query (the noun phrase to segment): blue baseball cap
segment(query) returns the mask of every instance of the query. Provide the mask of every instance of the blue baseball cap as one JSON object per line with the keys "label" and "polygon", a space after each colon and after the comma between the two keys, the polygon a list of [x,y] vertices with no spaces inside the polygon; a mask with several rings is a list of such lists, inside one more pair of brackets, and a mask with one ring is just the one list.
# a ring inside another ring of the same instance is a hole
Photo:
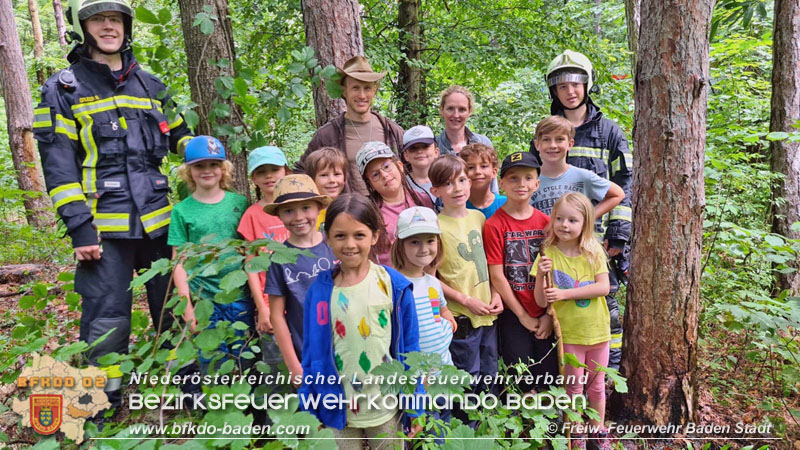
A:
{"label": "blue baseball cap", "polygon": [[288,166],[288,163],[285,155],[281,149],[275,146],[262,146],[251,151],[248,157],[248,175],[251,175],[259,167],[263,165]]}
{"label": "blue baseball cap", "polygon": [[185,158],[185,163],[189,165],[206,160],[226,160],[226,154],[223,144],[217,139],[213,137],[200,135],[193,138],[187,143],[184,154]]}

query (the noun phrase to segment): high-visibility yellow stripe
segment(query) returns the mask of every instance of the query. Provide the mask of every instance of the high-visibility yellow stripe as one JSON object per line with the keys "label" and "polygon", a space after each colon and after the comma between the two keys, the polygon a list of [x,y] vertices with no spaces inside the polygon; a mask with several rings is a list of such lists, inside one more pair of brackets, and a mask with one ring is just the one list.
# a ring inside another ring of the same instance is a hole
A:
{"label": "high-visibility yellow stripe", "polygon": [[73,105],[72,110],[76,118],[80,116],[90,115],[98,112],[125,107],[135,109],[150,109],[154,107],[161,112],[161,102],[155,99],[151,99],[146,97],[136,97],[121,95],[98,100],[93,102]]}
{"label": "high-visibility yellow stripe", "polygon": [[168,205],[150,213],[141,216],[141,219],[145,232],[149,233],[164,226],[169,225],[170,222],[172,206]]}
{"label": "high-visibility yellow stripe", "polygon": [[169,123],[169,129],[171,130],[177,127],[183,123],[183,119],[181,115],[179,114],[178,113],[176,120],[173,122]]}
{"label": "high-visibility yellow stripe", "polygon": [[129,214],[123,213],[95,213],[93,222],[99,231],[104,232],[124,232],[129,231],[130,227],[129,220]]}
{"label": "high-visibility yellow stripe", "polygon": [[620,171],[621,165],[620,160],[616,158],[611,164],[611,169],[610,173],[612,177],[616,172]]}
{"label": "high-visibility yellow stripe", "polygon": [[51,198],[54,208],[58,209],[59,207],[71,202],[78,201],[85,201],[85,197],[79,183],[70,183],[58,187],[51,190],[49,194]]}
{"label": "high-visibility yellow stripe", "polygon": [[177,146],[177,148],[179,156],[183,157],[183,156],[185,152],[185,148],[188,143],[192,138],[192,136],[185,136],[179,140]]}
{"label": "high-visibility yellow stripe", "polygon": [[632,221],[632,211],[630,207],[620,205],[614,208],[613,208],[609,216],[609,220],[615,220]]}
{"label": "high-visibility yellow stripe", "polygon": [[602,158],[603,149],[585,147],[573,146],[569,152],[569,156],[574,157]]}
{"label": "high-visibility yellow stripe", "polygon": [[42,107],[40,108],[35,108],[34,111],[33,128],[43,128],[52,126],[52,121],[49,107]]}
{"label": "high-visibility yellow stripe", "polygon": [[75,121],[66,118],[60,114],[56,114],[55,131],[57,133],[65,134],[69,138],[73,140],[78,140],[76,124]]}
{"label": "high-visibility yellow stripe", "polygon": [[85,116],[76,116],[76,118],[81,125],[80,136],[81,141],[86,153],[86,156],[83,162],[83,191],[86,193],[92,193],[97,192],[96,185],[96,171],[95,167],[98,159],[98,152],[92,131],[93,120],[90,114]]}
{"label": "high-visibility yellow stripe", "polygon": [[106,373],[107,381],[103,391],[107,392],[114,391],[121,389],[121,383],[123,374],[120,369],[120,365],[112,365],[110,366],[104,366],[99,368]]}

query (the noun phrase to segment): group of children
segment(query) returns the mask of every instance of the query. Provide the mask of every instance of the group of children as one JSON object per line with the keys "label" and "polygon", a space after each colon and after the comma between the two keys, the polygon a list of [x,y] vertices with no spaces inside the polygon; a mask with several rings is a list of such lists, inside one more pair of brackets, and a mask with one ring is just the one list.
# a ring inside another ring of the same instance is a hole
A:
{"label": "group of children", "polygon": [[[360,174],[351,174],[345,154],[336,148],[322,148],[307,157],[305,174],[291,174],[285,155],[277,147],[263,147],[250,152],[248,171],[261,199],[248,208],[244,197],[227,191],[232,171],[221,143],[212,137],[198,136],[187,145],[185,165],[178,172],[194,192],[173,209],[168,244],[176,246],[213,234],[219,239],[240,235],[248,240],[270,238],[292,248],[308,250],[293,263],[273,262],[266,273],[249,274],[241,296],[232,304],[216,305],[211,320],[240,321],[264,334],[271,334],[292,377],[342,375],[342,383],[302,383],[297,386],[299,395],[340,394],[349,401],[349,408],[319,408],[311,412],[336,433],[340,447],[361,448],[361,436],[367,436],[372,447],[402,445],[402,441],[374,440],[378,436],[394,437],[401,426],[401,410],[369,408],[364,396],[381,395],[380,386],[361,383],[382,361],[403,360],[406,352],[421,351],[440,355],[443,363],[486,378],[496,374],[500,354],[508,365],[526,361],[532,374],[557,374],[552,315],[546,312],[550,304],[560,323],[565,351],[576,355],[590,373],[587,394],[590,406],[601,414],[592,424],[602,426],[605,401],[604,376],[595,366],[607,364],[610,335],[608,311],[603,296],[610,291],[604,252],[594,235],[595,221],[621,201],[621,189],[591,172],[568,165],[565,159],[575,133],[572,124],[562,117],[552,116],[538,124],[535,137],[542,163],[530,152],[512,153],[500,163],[493,148],[480,144],[469,144],[457,155],[439,155],[431,129],[421,125],[407,130],[399,156],[381,142],[367,142],[355,157]],[[195,322],[192,298],[218,293],[225,270],[211,277],[200,274],[190,278],[179,263],[174,276],[178,293],[189,301],[182,318],[193,327]],[[344,192],[348,177],[360,175],[368,188],[370,198]],[[542,392],[546,383],[520,385],[523,392]],[[579,381],[584,369],[568,366],[565,371]],[[544,273],[552,271],[555,286],[544,287]],[[583,393],[584,385],[568,384],[569,394]],[[499,170],[500,195],[491,191]],[[497,393],[495,385],[472,386]],[[410,436],[420,429],[415,425],[409,429]]]}

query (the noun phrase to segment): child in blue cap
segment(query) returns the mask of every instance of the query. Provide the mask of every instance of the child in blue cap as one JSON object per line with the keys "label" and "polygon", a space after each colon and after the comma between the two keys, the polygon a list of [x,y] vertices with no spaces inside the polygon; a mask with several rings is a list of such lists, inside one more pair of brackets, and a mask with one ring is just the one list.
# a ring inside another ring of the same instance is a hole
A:
{"label": "child in blue cap", "polygon": [[[220,141],[211,136],[198,136],[190,139],[185,151],[185,163],[179,167],[178,173],[193,193],[175,206],[172,211],[167,245],[173,246],[173,259],[179,257],[176,248],[188,242],[199,243],[205,236],[213,235],[212,242],[228,238],[238,238],[237,226],[247,206],[247,200],[244,196],[230,192],[233,166],[226,158],[225,149]],[[213,301],[213,312],[210,318],[210,327],[215,329],[220,321],[227,321],[231,327],[236,322],[243,322],[250,329],[254,328],[254,312],[253,301],[243,283],[238,297],[233,303],[223,304],[214,302],[215,296],[222,292],[221,282],[225,275],[240,268],[242,264],[232,264],[222,269],[215,275],[205,275],[197,274],[189,280],[191,272],[198,269],[186,270],[180,261],[175,267],[174,280],[179,295],[187,299],[187,305],[182,316],[193,332],[197,324],[194,307],[198,301],[205,299]],[[222,351],[238,356],[243,346],[235,345],[230,350],[224,342],[221,347]],[[203,370],[207,372],[209,360],[200,355]],[[236,330],[237,335],[243,336],[244,332]],[[225,255],[219,257],[224,260]]]}

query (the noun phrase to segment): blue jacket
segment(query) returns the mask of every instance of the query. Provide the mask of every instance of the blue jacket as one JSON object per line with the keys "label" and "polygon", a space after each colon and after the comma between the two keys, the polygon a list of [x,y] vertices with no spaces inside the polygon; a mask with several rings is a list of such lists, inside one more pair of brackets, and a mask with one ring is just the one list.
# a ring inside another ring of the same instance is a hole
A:
{"label": "blue jacket", "polygon": [[[331,270],[319,274],[307,292],[304,304],[304,332],[302,359],[303,377],[310,375],[316,379],[318,374],[326,378],[339,376],[335,364],[329,308],[334,285]],[[416,351],[420,351],[418,324],[412,284],[401,274],[392,268],[384,266],[390,277],[392,288],[392,298],[393,304],[390,355],[403,363],[405,353]],[[344,389],[341,383],[329,384],[314,383],[309,385],[304,383],[298,390],[301,409],[304,405],[304,397],[311,395],[322,397],[329,394],[344,398]],[[317,410],[310,410],[325,426],[342,429],[346,426],[346,409],[327,409],[321,408]]]}

